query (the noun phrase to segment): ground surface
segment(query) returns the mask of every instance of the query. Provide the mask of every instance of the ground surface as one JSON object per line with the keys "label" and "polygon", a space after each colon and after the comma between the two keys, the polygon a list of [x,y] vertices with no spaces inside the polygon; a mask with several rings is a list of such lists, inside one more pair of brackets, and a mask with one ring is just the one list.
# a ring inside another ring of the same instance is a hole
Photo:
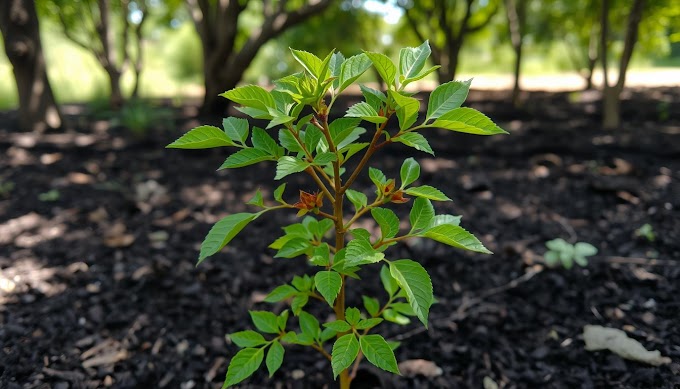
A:
{"label": "ground surface", "polygon": [[[390,250],[394,258],[410,256],[421,261],[430,272],[439,303],[432,308],[429,331],[415,323],[405,328],[385,327],[386,336],[404,342],[397,352],[397,360],[424,358],[443,368],[442,376],[383,379],[384,386],[406,387],[481,388],[486,377],[507,388],[672,388],[680,385],[680,134],[680,96],[675,89],[634,92],[624,106],[626,124],[621,131],[608,132],[598,129],[598,108],[593,95],[532,93],[524,111],[511,110],[500,93],[473,93],[470,102],[507,128],[512,135],[488,138],[433,132],[431,142],[438,156],[416,155],[424,170],[420,182],[439,187],[454,200],[437,206],[437,211],[463,215],[463,225],[476,234],[496,255],[474,255],[418,241]],[[105,124],[74,117],[79,130],[65,134],[30,135],[14,133],[5,114],[0,121],[0,181],[15,184],[0,200],[0,388],[215,388],[221,385],[229,358],[236,350],[223,335],[249,327],[245,314],[248,309],[269,308],[260,300],[267,291],[305,269],[304,260],[275,260],[266,246],[280,234],[279,225],[293,221],[293,214],[269,214],[255,221],[222,253],[195,268],[198,247],[211,224],[228,213],[240,212],[257,187],[271,190],[272,165],[245,170],[213,172],[226,156],[222,150],[199,152],[166,150],[162,148],[196,122],[184,121],[175,130],[154,132],[150,142],[131,141],[122,129],[106,130]],[[657,349],[674,362],[658,368],[624,360],[608,352],[585,352],[581,333],[587,323],[623,329],[649,349]],[[289,348],[283,368],[270,381],[262,371],[246,383],[254,387],[321,387],[329,372],[325,361],[298,348]],[[586,269],[541,270],[537,264],[545,250],[543,242],[557,237],[594,244],[601,252]],[[405,148],[384,149],[377,165],[389,175],[396,176]],[[652,225],[655,241],[636,237],[635,230],[644,224]],[[301,175],[288,189],[289,196],[307,185]],[[370,271],[366,293],[380,295]],[[363,174],[357,184],[370,196],[370,181]],[[394,208],[404,216],[410,207]]]}

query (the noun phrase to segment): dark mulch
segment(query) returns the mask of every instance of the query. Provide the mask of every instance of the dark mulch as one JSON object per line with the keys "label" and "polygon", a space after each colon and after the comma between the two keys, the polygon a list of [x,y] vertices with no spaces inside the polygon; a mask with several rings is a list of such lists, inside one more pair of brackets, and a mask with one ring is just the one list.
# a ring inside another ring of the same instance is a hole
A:
{"label": "dark mulch", "polygon": [[[439,303],[433,307],[428,331],[415,322],[407,327],[385,326],[385,336],[404,341],[397,351],[398,360],[421,358],[433,361],[444,370],[439,378],[373,377],[395,387],[481,388],[486,377],[507,388],[672,388],[680,385],[680,114],[678,90],[635,91],[624,105],[625,123],[621,131],[601,131],[597,103],[586,95],[533,93],[524,110],[512,110],[499,93],[472,93],[472,104],[502,124],[512,135],[486,138],[439,132],[429,134],[438,157],[417,154],[424,171],[419,183],[440,187],[454,201],[435,205],[440,213],[463,214],[463,224],[497,254],[490,256],[476,255],[421,241],[391,249],[390,256],[417,258],[430,271]],[[132,141],[125,132],[79,116],[79,131],[37,136],[15,133],[6,115],[0,121],[0,181],[16,184],[0,201],[0,388],[219,388],[230,356],[237,350],[223,335],[249,327],[246,310],[271,308],[260,300],[273,287],[308,269],[302,260],[275,260],[267,245],[280,234],[280,226],[295,219],[286,212],[268,214],[253,222],[225,251],[195,268],[198,246],[217,218],[246,209],[242,204],[258,186],[271,193],[272,165],[234,171],[213,171],[225,158],[224,150],[190,152],[162,149],[186,128],[199,122],[182,120],[177,130],[153,132],[151,141]],[[581,333],[587,323],[624,329],[648,349],[658,349],[674,363],[656,368],[624,360],[608,352],[586,352]],[[321,387],[330,374],[326,361],[297,347],[290,347],[283,368],[271,380],[261,371],[246,383],[253,387]],[[601,251],[586,268],[541,271],[530,277],[545,250],[544,242],[557,237],[593,243]],[[406,148],[385,149],[376,162],[388,175],[396,176]],[[382,296],[372,273],[367,270],[364,293]],[[654,242],[635,236],[636,229],[647,223],[654,227]],[[296,176],[287,191],[289,197],[311,184]],[[370,182],[364,173],[358,181],[359,188],[371,194]],[[405,216],[409,207],[394,208]],[[311,309],[326,312],[320,304]]]}

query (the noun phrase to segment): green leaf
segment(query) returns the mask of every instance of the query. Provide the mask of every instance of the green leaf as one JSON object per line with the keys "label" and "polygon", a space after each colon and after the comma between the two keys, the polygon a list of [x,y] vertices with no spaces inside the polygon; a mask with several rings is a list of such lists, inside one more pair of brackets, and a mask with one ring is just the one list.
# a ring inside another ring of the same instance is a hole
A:
{"label": "green leaf", "polygon": [[237,213],[226,217],[217,222],[208,233],[201,245],[198,264],[199,264],[206,258],[218,252],[224,247],[249,223],[258,217],[259,213],[255,214],[251,213]]}
{"label": "green leaf", "polygon": [[173,142],[166,146],[166,148],[191,149],[202,149],[227,146],[234,146],[235,144],[222,130],[217,127],[205,125],[194,128]]}
{"label": "green leaf", "polygon": [[341,52],[335,52],[332,56],[329,66],[330,72],[331,77],[335,77],[335,80],[333,82],[333,88],[337,89],[340,84],[340,73],[342,65],[346,59]]}
{"label": "green leaf", "polygon": [[279,342],[275,340],[271,345],[268,350],[265,362],[269,373],[270,379],[274,374],[281,366],[284,358],[285,350],[283,346]]}
{"label": "green leaf", "polygon": [[359,351],[359,343],[353,333],[349,333],[337,339],[334,344],[331,355],[332,357],[331,361],[334,377],[336,377],[353,363],[357,356]]}
{"label": "green leaf", "polygon": [[286,149],[292,152],[301,152],[302,148],[295,138],[290,132],[290,130],[286,129],[281,129],[279,132],[279,141],[282,146]]}
{"label": "green leaf", "polygon": [[261,111],[268,112],[270,108],[277,108],[273,97],[270,92],[261,87],[254,85],[245,85],[220,94],[220,96],[224,97],[236,103],[247,107],[256,109]]}
{"label": "green leaf", "polygon": [[338,93],[345,89],[350,85],[367,70],[371,66],[372,62],[366,55],[362,53],[349,58],[342,63],[339,76],[340,81]]}
{"label": "green leaf", "polygon": [[346,196],[355,207],[357,211],[367,205],[367,196],[361,192],[355,190],[349,189],[346,192]]}
{"label": "green leaf", "polygon": [[386,371],[396,374],[401,374],[397,365],[396,359],[390,346],[381,335],[365,335],[360,337],[360,343],[361,349],[367,360],[374,365]]}
{"label": "green leaf", "polygon": [[379,301],[377,299],[366,296],[362,296],[363,303],[366,310],[371,316],[373,316],[377,315],[378,311],[379,311],[380,307]]}
{"label": "green leaf", "polygon": [[314,164],[322,166],[328,164],[337,160],[337,157],[335,153],[330,152],[326,152],[324,153],[320,153],[315,156],[314,157]]}
{"label": "green leaf", "polygon": [[325,267],[329,265],[330,261],[330,251],[329,247],[327,243],[323,243],[314,249],[312,255],[310,259],[310,263],[319,266],[323,266]]}
{"label": "green leaf", "polygon": [[431,224],[428,228],[431,228],[435,226],[446,224],[454,225],[455,226],[459,226],[462,217],[460,216],[446,215],[436,215]]}
{"label": "green leaf", "polygon": [[366,102],[370,105],[377,111],[382,107],[384,103],[386,103],[387,99],[384,93],[382,92],[360,84],[360,88]]}
{"label": "green leaf", "polygon": [[260,190],[258,187],[255,194],[246,204],[251,205],[253,205],[261,207],[265,207],[263,198]]}
{"label": "green leaf", "polygon": [[285,330],[289,316],[289,312],[286,308],[277,318],[277,325],[279,330],[281,331],[285,331]]}
{"label": "green leaf", "polygon": [[336,337],[337,333],[336,331],[330,328],[327,328],[323,329],[320,336],[320,340],[322,343],[327,341],[331,339],[332,338]]}
{"label": "green leaf", "polygon": [[478,135],[485,135],[506,134],[508,133],[499,127],[485,115],[474,109],[465,107],[461,107],[448,112],[427,126],[441,128],[453,131]]}
{"label": "green leaf", "polygon": [[279,185],[274,191],[273,195],[275,200],[280,203],[284,203],[282,196],[284,192],[286,187],[286,183],[282,183],[284,184]]}
{"label": "green leaf", "polygon": [[488,254],[492,254],[492,252],[485,248],[481,242],[473,235],[461,227],[450,224],[443,224],[432,227],[426,230],[422,235],[423,236],[448,245],[466,250]]}
{"label": "green leaf", "polygon": [[582,267],[586,267],[588,265],[588,261],[586,257],[578,255],[575,255],[573,259],[575,263]]}
{"label": "green leaf", "polygon": [[242,348],[259,346],[264,344],[268,341],[259,333],[251,330],[247,330],[233,333],[229,335],[229,337],[233,343]]}
{"label": "green leaf", "polygon": [[328,304],[332,306],[334,302],[340,291],[342,284],[342,278],[339,273],[332,271],[320,271],[314,276],[315,281],[315,285],[320,294],[321,294],[328,303]]}
{"label": "green leaf", "polygon": [[396,77],[397,69],[391,59],[385,55],[381,53],[369,52],[365,52],[382,78],[386,83],[389,87],[395,85],[395,81]]}
{"label": "green leaf", "polygon": [[404,96],[399,93],[390,90],[389,94],[396,103],[397,105],[396,112],[400,127],[401,130],[405,130],[412,126],[417,119],[420,108],[420,102],[416,98]]}
{"label": "green leaf", "polygon": [[453,81],[442,84],[435,88],[431,94],[428,102],[427,119],[425,120],[435,119],[452,110],[461,106],[467,97],[472,79],[463,82],[457,81]]}
{"label": "green leaf", "polygon": [[[598,251],[596,247],[588,243],[583,242],[579,242],[574,245],[575,253],[575,255],[580,256],[585,256],[583,257],[595,255],[599,252]],[[584,266],[586,265],[582,265],[580,266]]]}
{"label": "green leaf", "polygon": [[320,333],[320,328],[319,321],[312,315],[304,311],[299,313],[299,322],[300,328],[303,334],[306,334],[314,339],[316,339]]}
{"label": "green leaf", "polygon": [[228,117],[223,119],[223,125],[224,131],[229,138],[234,142],[238,142],[242,144],[246,141],[248,135],[249,127],[248,121],[245,119],[232,117]]}
{"label": "green leaf", "polygon": [[361,102],[356,104],[355,104],[348,109],[345,116],[348,117],[358,117],[364,120],[374,123],[379,124],[385,122],[387,118],[379,115],[378,113],[372,106],[365,102]]}
{"label": "green leaf", "polygon": [[389,296],[393,296],[397,291],[399,286],[396,280],[392,276],[388,267],[383,265],[380,272],[380,276],[381,282],[385,290]]}
{"label": "green leaf", "polygon": [[334,143],[337,145],[341,142],[357,127],[360,122],[360,119],[354,118],[339,118],[329,123],[329,132]]}
{"label": "green leaf", "polygon": [[416,76],[423,68],[427,59],[431,53],[429,43],[427,40],[417,48],[407,47],[400,50],[399,60],[400,74],[405,80]]}
{"label": "green leaf", "polygon": [[366,132],[365,128],[359,127],[349,129],[341,133],[336,137],[337,141],[335,141],[337,150],[341,150],[348,146],[356,146],[356,144],[351,144],[356,140],[363,134]]}
{"label": "green leaf", "polygon": [[365,143],[361,142],[363,143],[358,143],[350,144],[339,151],[344,152],[345,152],[345,154],[343,158],[341,158],[341,162],[343,163],[351,158],[353,155],[367,147],[370,143]]}
{"label": "green leaf", "polygon": [[423,71],[417,75],[413,77],[408,78],[402,81],[402,85],[401,86],[402,88],[406,85],[412,82],[414,82],[422,79],[426,77],[441,67],[439,64],[428,69]]}
{"label": "green leaf", "polygon": [[409,303],[395,302],[391,304],[389,306],[397,312],[408,316],[414,316],[416,315]]}
{"label": "green leaf", "polygon": [[268,294],[264,300],[265,302],[272,303],[278,302],[291,297],[297,293],[297,290],[288,284],[278,286]]}
{"label": "green leaf", "polygon": [[413,158],[407,158],[403,163],[400,170],[400,177],[402,182],[400,188],[402,189],[409,185],[419,178],[420,174],[420,166],[417,161]]}
{"label": "green leaf", "polygon": [[290,48],[294,58],[316,79],[322,78],[321,72],[323,65],[322,60],[315,55],[311,53],[305,51],[297,50]]}
{"label": "green leaf", "polygon": [[240,382],[252,375],[260,366],[264,358],[264,348],[244,348],[234,355],[229,365],[225,381],[222,388],[224,389]]}
{"label": "green leaf", "polygon": [[350,307],[346,309],[345,314],[345,319],[350,325],[354,325],[358,323],[361,318],[361,316],[360,312],[358,308]]}
{"label": "green leaf", "polygon": [[287,240],[275,255],[274,258],[294,258],[301,255],[306,254],[313,248],[312,244],[310,243],[308,239],[297,237]]}
{"label": "green leaf", "polygon": [[425,326],[429,326],[427,322],[429,310],[434,298],[431,280],[427,272],[419,263],[406,259],[402,259],[390,263],[390,273],[405,293],[408,301],[416,315]]}
{"label": "green leaf", "polygon": [[283,178],[291,174],[296,173],[303,171],[310,166],[310,163],[303,161],[291,156],[284,156],[279,159],[277,163],[276,174],[275,179],[278,180]]}
{"label": "green leaf", "polygon": [[368,319],[362,319],[357,323],[356,328],[358,330],[365,330],[370,329],[374,327],[384,321],[384,319],[380,318],[370,318]]}
{"label": "green leaf", "polygon": [[324,326],[325,327],[332,329],[338,333],[340,333],[347,332],[351,330],[351,326],[346,322],[342,320],[336,320],[336,321],[325,323]]}
{"label": "green leaf", "polygon": [[407,325],[411,323],[411,320],[407,317],[403,315],[399,314],[399,313],[392,309],[387,309],[383,311],[382,315],[385,320],[401,325]]}
{"label": "green leaf", "polygon": [[369,168],[369,177],[371,180],[376,186],[376,187],[380,187],[384,184],[385,184],[387,180],[386,177],[383,172],[376,168],[370,167]]}
{"label": "green leaf", "polygon": [[423,186],[407,188],[404,192],[407,194],[416,197],[420,197],[436,201],[452,201],[444,193],[437,189],[431,186],[423,185]]}
{"label": "green leaf", "polygon": [[419,133],[413,132],[409,132],[391,139],[394,141],[402,143],[417,150],[425,152],[434,155],[434,153],[429,143],[425,137]]}
{"label": "green leaf", "polygon": [[315,150],[317,145],[323,136],[322,132],[315,126],[309,124],[306,128],[303,139],[306,149],[311,152]]}
{"label": "green leaf", "polygon": [[292,302],[291,303],[291,308],[294,314],[295,315],[299,315],[301,311],[307,303],[309,298],[308,294],[304,294],[300,293],[300,294],[296,295]]}
{"label": "green leaf", "polygon": [[276,159],[268,152],[264,150],[253,148],[247,148],[238,151],[228,157],[218,170],[230,168],[238,168],[255,164],[264,161],[272,161]]}
{"label": "green leaf", "polygon": [[548,267],[555,267],[559,262],[559,253],[555,251],[547,251],[544,256],[544,259]]}
{"label": "green leaf", "polygon": [[346,266],[358,266],[378,262],[384,259],[384,254],[374,249],[371,244],[370,241],[362,239],[353,239],[346,247],[346,253],[345,260]]}
{"label": "green leaf", "polygon": [[266,311],[249,311],[253,323],[258,330],[265,333],[277,334],[279,332],[278,325],[277,317],[274,313]]}
{"label": "green leaf", "polygon": [[371,208],[371,214],[378,224],[380,228],[382,237],[383,240],[395,237],[399,231],[399,219],[394,212],[389,209],[383,208]]}
{"label": "green leaf", "polygon": [[411,231],[426,229],[430,224],[435,215],[434,214],[434,209],[430,201],[425,198],[420,197],[415,200],[412,208],[410,214]]}
{"label": "green leaf", "polygon": [[284,153],[281,147],[279,147],[275,140],[264,130],[260,128],[254,126],[252,136],[252,140],[253,146],[257,149],[262,150],[266,152],[272,156],[278,158]]}

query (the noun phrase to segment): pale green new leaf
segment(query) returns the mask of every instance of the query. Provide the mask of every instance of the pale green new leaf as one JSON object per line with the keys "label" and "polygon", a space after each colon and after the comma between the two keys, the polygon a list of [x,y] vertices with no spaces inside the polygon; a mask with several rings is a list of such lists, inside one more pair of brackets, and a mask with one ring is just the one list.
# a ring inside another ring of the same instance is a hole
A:
{"label": "pale green new leaf", "polygon": [[283,183],[276,188],[273,193],[274,199],[278,202],[283,203],[283,201],[282,197],[286,187],[286,183]]}
{"label": "pale green new leaf", "polygon": [[230,168],[238,168],[251,165],[265,161],[273,161],[276,157],[270,154],[268,151],[254,148],[245,148],[229,156],[219,168],[218,170]]}
{"label": "pale green new leaf", "polygon": [[377,299],[370,297],[366,296],[362,296],[363,303],[366,310],[371,316],[374,316],[378,314],[380,307],[379,301]]}
{"label": "pale green new leaf", "polygon": [[375,263],[380,261],[384,258],[384,254],[374,249],[369,241],[364,239],[354,239],[349,242],[346,248],[345,262],[346,266],[357,266],[365,264]]}
{"label": "pale green new leaf", "polygon": [[269,373],[270,379],[274,374],[281,366],[284,358],[285,353],[285,349],[279,342],[275,340],[271,345],[268,350],[265,362]]}
{"label": "pale green new leaf", "polygon": [[315,281],[315,285],[320,294],[321,294],[328,303],[328,304],[332,306],[334,302],[340,291],[342,284],[342,278],[339,273],[332,271],[320,271],[314,276]]}
{"label": "pale green new leaf", "polygon": [[331,77],[335,78],[333,82],[333,88],[338,88],[340,84],[340,73],[343,62],[344,64],[345,58],[342,53],[338,52],[334,52],[332,56],[329,66],[330,72]]}
{"label": "pale green new leaf", "polygon": [[418,133],[414,132],[408,132],[399,136],[391,139],[394,141],[402,143],[417,150],[425,152],[434,155],[434,153],[431,147],[426,138],[422,135]]}
{"label": "pale green new leaf", "polygon": [[421,235],[423,236],[448,245],[466,250],[488,254],[492,254],[492,252],[485,248],[481,242],[473,235],[464,229],[462,227],[450,224],[441,224],[428,229]]}
{"label": "pale green new leaf", "polygon": [[201,245],[198,264],[200,264],[206,258],[218,252],[224,247],[249,223],[258,217],[260,213],[236,213],[228,216],[215,223],[208,233]]}
{"label": "pale green new leaf", "polygon": [[438,189],[428,185],[423,185],[423,186],[407,188],[404,192],[407,194],[416,197],[421,197],[436,201],[452,201],[445,194]]}
{"label": "pale green new leaf", "polygon": [[340,92],[349,86],[371,66],[372,62],[366,55],[362,53],[351,57],[344,61],[341,66],[339,78],[340,78],[339,88],[338,92]]}
{"label": "pale green new leaf", "polygon": [[270,108],[276,108],[276,104],[274,99],[270,92],[261,87],[254,85],[245,85],[220,94],[220,96],[224,97],[238,104],[261,111],[268,112]]}
{"label": "pale green new leaf", "polygon": [[405,130],[412,126],[417,119],[420,108],[420,102],[416,98],[400,95],[402,94],[389,90],[389,94],[397,105],[396,110],[397,117],[400,125],[400,130]]}
{"label": "pale green new leaf", "polygon": [[428,104],[427,116],[426,120],[435,119],[452,110],[461,106],[467,97],[472,79],[465,81],[453,81],[442,84],[433,90],[430,96]]}
{"label": "pale green new leaf", "polygon": [[223,119],[223,127],[226,134],[232,141],[237,142],[243,144],[247,138],[249,129],[249,125],[246,119],[232,117],[228,117]]}
{"label": "pale green new leaf", "polygon": [[380,276],[381,282],[385,290],[390,296],[394,295],[397,291],[399,287],[396,280],[392,276],[388,267],[383,265],[380,272]]}
{"label": "pale green new leaf", "polygon": [[409,216],[410,221],[411,225],[411,232],[415,231],[425,229],[429,226],[431,222],[435,215],[433,206],[429,200],[425,198],[420,197],[415,200]]}
{"label": "pale green new leaf", "polygon": [[227,374],[222,389],[232,386],[242,381],[252,375],[260,366],[264,358],[264,348],[244,348],[234,355],[229,365]]}
{"label": "pale green new leaf", "polygon": [[394,212],[389,209],[383,208],[371,208],[371,214],[378,224],[380,228],[382,237],[383,240],[395,237],[399,231],[399,219]]}
{"label": "pale green new leaf", "polygon": [[427,127],[432,127],[441,128],[458,132],[480,135],[484,135],[507,134],[508,133],[499,127],[484,114],[474,109],[465,107],[461,107],[450,111],[443,115]]}
{"label": "pale green new leaf", "polygon": [[322,60],[315,55],[311,53],[305,51],[297,50],[290,48],[294,58],[316,79],[320,79],[323,65]]}
{"label": "pale green new leaf", "polygon": [[382,336],[377,334],[375,335],[365,335],[360,337],[360,344],[361,350],[368,361],[374,365],[386,371],[396,374],[401,374],[398,367],[395,356],[391,348]]}
{"label": "pale green new leaf", "polygon": [[278,323],[278,317],[274,313],[267,311],[249,311],[253,323],[258,330],[265,333],[277,334],[279,332]]}
{"label": "pale green new leaf", "polygon": [[416,76],[423,68],[427,59],[431,53],[429,43],[427,40],[417,48],[409,47],[400,49],[399,60],[400,74],[405,80]]}
{"label": "pale green new leaf", "polygon": [[345,194],[350,201],[355,207],[357,211],[359,210],[367,205],[367,196],[363,193],[355,190],[349,189],[348,189]]}
{"label": "pale green new leaf", "polygon": [[244,348],[249,347],[253,347],[265,344],[267,340],[259,333],[251,330],[242,331],[233,333],[229,335],[229,339],[235,344],[239,347]]}
{"label": "pale green new leaf", "polygon": [[296,173],[303,171],[310,166],[310,163],[303,161],[291,156],[284,156],[279,159],[277,163],[276,174],[275,179],[278,180],[283,178],[291,174]]}
{"label": "pale green new leaf", "polygon": [[400,188],[402,189],[409,185],[419,178],[420,174],[420,166],[416,160],[411,157],[403,161],[400,171],[400,177],[402,182]]}
{"label": "pale green new leaf", "polygon": [[278,286],[268,294],[264,300],[265,302],[272,303],[278,302],[291,297],[298,292],[295,288],[287,284]]}
{"label": "pale green new leaf", "polygon": [[370,59],[383,80],[384,80],[389,87],[393,87],[395,85],[395,81],[397,72],[397,68],[389,57],[381,53],[371,52],[364,52]]}
{"label": "pale green new leaf", "polygon": [[446,224],[450,224],[455,226],[459,226],[462,216],[446,215],[436,215],[432,221],[432,222],[428,228],[431,228],[435,226]]}
{"label": "pale green new leaf", "polygon": [[402,81],[402,85],[401,86],[402,88],[406,85],[412,82],[414,82],[422,79],[426,77],[441,67],[439,64],[428,69],[423,71],[417,75],[413,77],[408,78]]}
{"label": "pale green new leaf", "polygon": [[368,319],[362,319],[356,324],[355,328],[358,330],[365,330],[370,329],[383,322],[385,320],[381,318],[370,318]]}
{"label": "pale green new leaf", "polygon": [[166,148],[191,149],[202,149],[229,146],[234,146],[235,144],[227,135],[224,131],[214,126],[205,125],[194,128],[173,142],[166,146]]}
{"label": "pale green new leaf", "polygon": [[414,261],[406,259],[402,259],[390,263],[390,273],[405,293],[408,301],[416,315],[425,326],[428,326],[428,318],[429,310],[434,298],[431,280],[425,269],[418,263]]}
{"label": "pale green new leaf", "polygon": [[349,333],[337,339],[333,346],[331,355],[332,357],[331,361],[334,377],[336,377],[344,370],[351,366],[358,354],[360,346],[358,341],[353,333]]}
{"label": "pale green new leaf", "polygon": [[378,110],[383,104],[387,102],[387,99],[384,93],[382,92],[363,85],[360,85],[361,92],[365,99],[365,101],[375,109]]}
{"label": "pale green new leaf", "polygon": [[385,122],[387,118],[379,115],[378,113],[372,106],[365,102],[361,102],[356,104],[355,104],[348,109],[346,113],[346,117],[358,117],[364,120],[374,123],[379,124]]}

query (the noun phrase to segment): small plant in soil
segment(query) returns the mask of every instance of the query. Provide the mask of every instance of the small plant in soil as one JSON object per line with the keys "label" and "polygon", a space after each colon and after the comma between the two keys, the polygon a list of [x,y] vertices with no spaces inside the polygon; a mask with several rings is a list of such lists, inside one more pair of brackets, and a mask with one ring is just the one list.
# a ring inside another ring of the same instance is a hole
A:
{"label": "small plant in soil", "polygon": [[556,238],[545,243],[548,249],[544,256],[544,260],[549,267],[555,267],[561,265],[566,269],[571,269],[575,263],[583,268],[588,265],[588,261],[587,257],[596,255],[598,251],[596,247],[588,243],[583,242],[579,242],[572,244],[560,238]]}
{"label": "small plant in soil", "polygon": [[645,239],[649,242],[654,242],[656,238],[656,234],[653,228],[650,223],[645,223],[637,229],[636,228],[635,235],[636,237]]}
{"label": "small plant in soil", "polygon": [[[433,202],[451,201],[441,190],[427,185],[414,185],[420,176],[420,166],[413,157],[404,160],[398,177],[387,177],[372,160],[376,152],[397,142],[426,153],[434,154],[424,134],[436,128],[477,135],[492,135],[506,133],[483,114],[471,108],[460,107],[467,97],[471,81],[452,81],[439,86],[430,94],[425,115],[419,119],[421,102],[405,89],[409,84],[422,79],[439,67],[424,67],[431,52],[427,41],[418,47],[401,49],[398,65],[381,53],[367,52],[347,58],[334,51],[322,59],[308,52],[291,50],[292,54],[305,70],[279,79],[271,91],[250,84],[225,92],[221,95],[239,105],[238,110],[253,118],[267,121],[266,128],[252,127],[246,119],[230,117],[223,120],[223,128],[206,125],[194,128],[171,144],[169,148],[198,149],[229,146],[236,151],[227,157],[220,169],[234,169],[266,161],[275,162],[274,180],[284,180],[292,174],[307,174],[316,187],[315,191],[301,191],[295,195],[286,192],[285,181],[273,191],[273,199],[267,199],[259,189],[248,203],[258,211],[232,214],[214,224],[200,247],[199,263],[221,250],[252,221],[270,211],[294,211],[300,222],[283,227],[284,234],[270,245],[278,258],[306,258],[309,274],[295,275],[289,283],[275,287],[264,301],[271,303],[286,301],[291,307],[281,312],[249,311],[255,330],[244,330],[230,335],[231,341],[242,349],[231,358],[223,387],[236,384],[251,376],[264,362],[271,376],[281,367],[287,345],[305,346],[327,358],[340,388],[348,388],[363,358],[385,371],[400,374],[393,350],[398,345],[387,340],[376,331],[384,321],[405,324],[414,316],[427,326],[429,309],[434,301],[433,288],[428,272],[414,259],[390,257],[388,248],[409,238],[427,238],[461,249],[491,254],[477,238],[460,226],[460,216],[435,213]],[[371,67],[375,68],[387,86],[386,92],[359,85],[364,100],[351,106],[342,117],[330,120],[329,115],[338,96]],[[347,288],[359,289],[362,272],[378,272],[386,294],[379,296],[362,296],[361,301],[347,301]],[[352,188],[357,177],[366,171],[376,189],[370,196]],[[380,229],[377,235],[355,225],[361,218],[372,218]],[[402,231],[402,222],[391,207],[410,207],[408,227]],[[324,306],[330,310],[332,320],[324,321],[308,312],[321,311]],[[298,325],[292,326],[291,313]]]}

